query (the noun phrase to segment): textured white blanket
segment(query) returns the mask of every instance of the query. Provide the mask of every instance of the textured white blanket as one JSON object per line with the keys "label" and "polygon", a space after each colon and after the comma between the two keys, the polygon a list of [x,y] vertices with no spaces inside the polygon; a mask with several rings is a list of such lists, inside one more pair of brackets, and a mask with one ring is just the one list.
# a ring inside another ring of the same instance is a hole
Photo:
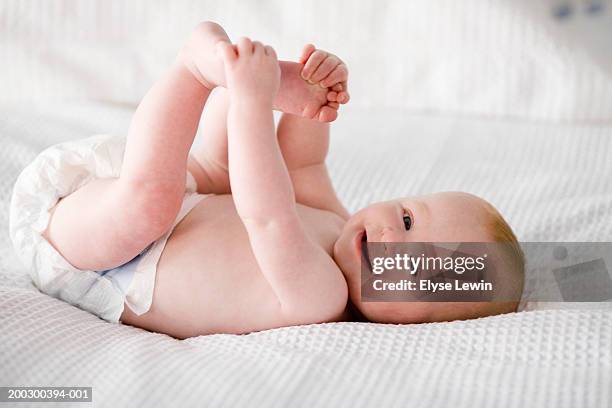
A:
{"label": "textured white blanket", "polygon": [[93,400],[96,407],[173,406],[190,407],[213,406],[303,406],[352,407],[356,406],[437,407],[609,407],[611,402],[612,320],[608,311],[536,311],[464,322],[404,326],[344,323],[285,328],[243,336],[221,335],[207,336],[181,341],[131,328],[105,323],[88,314],[49,297],[20,289],[10,290],[2,288],[0,292],[0,340],[2,348],[0,373],[3,385],[70,385],[93,386]]}
{"label": "textured white blanket", "polygon": [[351,74],[352,104],[364,107],[400,107],[414,111],[558,121],[612,122],[612,79],[603,66],[593,61],[584,44],[572,41],[563,34],[572,27],[571,21],[556,21],[551,14],[555,4],[574,3],[576,16],[585,14],[583,9],[596,1],[524,0],[501,1],[483,0],[338,0],[260,0],[253,2],[238,0],[95,0],[89,1],[57,0],[37,3],[20,0],[3,0],[0,4],[0,56],[11,63],[0,64],[0,102],[15,101],[99,100],[136,104],[153,81],[173,60],[178,46],[197,22],[203,19],[219,20],[234,40],[243,34],[273,44],[282,59],[295,59],[305,43],[310,42],[337,54],[347,61]]}
{"label": "textured white blanket", "polygon": [[[423,0],[380,0],[304,1],[178,0],[174,1],[122,0],[30,2],[22,0],[2,0],[0,12],[0,386],[93,386],[93,407],[176,406],[284,406],[549,407],[612,407],[612,312],[580,304],[581,310],[537,310],[464,322],[400,326],[348,323],[293,327],[242,336],[216,335],[182,341],[121,325],[113,325],[35,290],[8,243],[8,199],[17,173],[47,145],[100,133],[125,134],[131,110],[94,104],[66,105],[59,101],[105,101],[134,105],[166,65],[192,26],[201,19],[218,19],[233,36],[248,34],[274,45],[282,58],[295,58],[306,41],[338,53],[350,65],[352,102],[334,126],[329,166],[340,196],[352,211],[373,201],[440,190],[463,190],[484,196],[502,211],[523,241],[612,241],[612,78],[580,45],[559,34],[572,22],[555,23],[549,8],[559,1]],[[43,103],[41,108],[19,109],[14,102]],[[409,116],[405,112],[433,112],[435,116]],[[543,305],[529,304],[525,309],[542,309]]]}
{"label": "textured white blanket", "polygon": [[[612,403],[612,313],[608,310],[538,310],[463,322],[401,326],[347,323],[293,327],[242,336],[216,335],[181,341],[126,326],[110,324],[76,308],[35,291],[8,245],[6,220],[10,188],[20,169],[42,148],[53,143],[97,133],[125,133],[131,111],[100,105],[72,106],[57,105],[31,112],[14,108],[0,110],[0,378],[0,385],[70,385],[93,386],[94,406],[337,406],[524,407],[609,407]],[[464,190],[485,196],[506,215],[522,240],[612,240],[612,129],[603,127],[563,126],[405,115],[400,112],[349,110],[333,128],[333,143],[329,162],[334,182],[351,211],[373,200],[445,189]]]}

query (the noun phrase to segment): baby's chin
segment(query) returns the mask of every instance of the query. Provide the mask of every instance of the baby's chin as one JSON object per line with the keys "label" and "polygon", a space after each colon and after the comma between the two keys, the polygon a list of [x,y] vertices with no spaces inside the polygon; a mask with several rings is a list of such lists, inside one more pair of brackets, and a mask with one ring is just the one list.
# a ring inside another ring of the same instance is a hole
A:
{"label": "baby's chin", "polygon": [[472,319],[494,315],[515,312],[518,306],[518,302],[361,302],[358,309],[369,322],[399,324],[425,323]]}

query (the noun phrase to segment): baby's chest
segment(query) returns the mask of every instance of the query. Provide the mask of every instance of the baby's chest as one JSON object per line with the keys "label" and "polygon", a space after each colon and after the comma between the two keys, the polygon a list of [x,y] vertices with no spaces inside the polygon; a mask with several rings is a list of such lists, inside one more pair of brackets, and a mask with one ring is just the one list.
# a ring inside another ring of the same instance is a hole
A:
{"label": "baby's chest", "polygon": [[[174,262],[185,268],[199,268],[206,271],[212,279],[232,279],[233,273],[247,278],[247,284],[252,284],[262,276],[254,256],[246,229],[237,213],[231,195],[206,197],[177,226],[169,239],[165,255],[175,258]],[[330,220],[330,216],[321,211],[298,206],[298,214],[302,220],[305,229],[313,241],[318,242],[325,251],[331,255],[333,250],[333,245],[340,231],[340,226],[336,220]],[[291,252],[291,247],[278,249]]]}
{"label": "baby's chest", "polygon": [[[226,198],[209,197],[205,199],[188,214],[176,227],[169,239],[159,264],[158,275],[171,276],[197,288],[198,298],[204,303],[203,310],[212,310],[224,318],[239,319],[243,313],[253,314],[272,320],[277,309],[278,301],[269,284],[259,267],[252,250],[247,233],[231,201]],[[311,214],[303,221],[310,223],[307,228],[313,239],[331,254],[336,232],[328,227],[330,221],[320,220]],[[292,247],[275,249],[279,251],[291,251]],[[218,305],[223,305],[223,311],[218,311]],[[266,325],[273,324],[266,319]]]}
{"label": "baby's chest", "polygon": [[[200,245],[200,250],[204,246],[220,256],[226,253],[230,256],[236,255],[237,251],[251,253],[250,245],[247,232],[237,212],[231,195],[214,195],[202,200],[177,227],[173,235],[182,236],[185,241],[192,240],[197,241]],[[331,256],[334,243],[342,229],[343,221],[336,215],[328,212],[297,204],[297,211],[306,232],[314,242],[319,243]],[[284,248],[285,251],[292,248]]]}

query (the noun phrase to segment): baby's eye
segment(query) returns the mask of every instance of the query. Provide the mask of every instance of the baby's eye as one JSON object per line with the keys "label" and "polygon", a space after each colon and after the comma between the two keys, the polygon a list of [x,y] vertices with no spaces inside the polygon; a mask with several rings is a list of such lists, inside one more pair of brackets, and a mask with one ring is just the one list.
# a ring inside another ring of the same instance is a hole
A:
{"label": "baby's eye", "polygon": [[405,214],[403,218],[404,225],[406,230],[409,231],[412,225],[412,220],[410,215],[409,214]]}

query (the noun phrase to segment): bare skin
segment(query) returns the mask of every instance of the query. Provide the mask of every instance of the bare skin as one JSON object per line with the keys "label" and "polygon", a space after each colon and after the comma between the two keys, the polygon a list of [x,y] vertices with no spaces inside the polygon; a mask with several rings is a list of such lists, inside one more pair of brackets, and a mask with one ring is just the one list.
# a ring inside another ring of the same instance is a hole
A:
{"label": "bare skin", "polygon": [[[121,178],[94,181],[61,200],[54,209],[45,237],[76,268],[102,271],[124,264],[169,230],[183,200],[186,169],[195,176],[200,194],[216,194],[201,201],[173,230],[158,265],[151,310],[139,316],[126,307],[121,319],[125,323],[182,338],[211,333],[245,333],[283,326],[343,320],[350,318],[346,311],[348,295],[362,313],[375,321],[385,321],[385,316],[361,303],[358,293],[355,240],[368,230],[368,238],[392,237],[408,241],[435,236],[448,241],[460,241],[467,227],[480,240],[486,235],[473,226],[482,214],[467,195],[452,194],[397,200],[391,205],[374,205],[350,217],[336,196],[325,165],[329,139],[329,122],[336,118],[339,104],[348,102],[346,66],[336,57],[307,44],[298,63],[278,62],[273,48],[242,37],[234,46],[220,26],[204,22],[198,26],[170,70],[145,96],[134,116],[128,137]],[[428,310],[408,313],[406,304],[399,304],[399,310],[382,310],[389,315],[400,315],[404,322],[473,317],[512,310],[485,306],[432,310],[430,305],[416,306]],[[202,121],[203,147],[189,154],[204,105]],[[416,232],[403,230],[404,209],[412,214]],[[275,130],[272,109],[285,111]]]}
{"label": "bare skin", "polygon": [[[215,23],[204,23],[198,26],[168,73],[146,95],[135,114],[129,131],[121,178],[94,181],[61,200],[55,208],[45,236],[71,264],[80,269],[103,270],[119,266],[131,259],[168,230],[180,207],[184,192],[185,173],[188,166],[198,181],[199,194],[218,193],[205,199],[176,227],[167,244],[158,265],[153,305],[147,314],[136,316],[126,307],[121,320],[126,323],[179,337],[218,332],[242,333],[299,323],[337,320],[342,317],[346,303],[346,283],[330,256],[335,238],[343,223],[339,215],[307,205],[294,207],[306,226],[298,244],[307,245],[335,271],[325,280],[325,270],[317,274],[304,274],[309,280],[299,292],[300,304],[281,308],[278,291],[261,271],[251,249],[243,221],[238,214],[230,190],[227,159],[227,114],[219,115],[214,111],[228,111],[229,92],[221,89],[209,100],[212,87],[226,86],[224,66],[215,47],[218,42],[230,44],[226,33]],[[335,87],[325,88],[318,84],[310,84],[300,77],[303,63],[278,63],[274,55],[272,65],[278,72],[276,88],[258,91],[254,99],[246,91],[236,95],[236,99],[251,107],[259,104],[261,95],[267,94],[266,107],[269,128],[273,108],[287,110],[278,130],[291,171],[288,175],[301,179],[311,172],[319,177],[325,201],[331,201],[339,212],[346,213],[337,200],[323,162],[327,149],[329,126],[326,121],[335,119],[339,101],[348,102],[348,95],[340,85],[347,77],[340,75]],[[188,156],[202,110],[207,101],[209,105],[203,119],[204,149]],[[302,202],[315,204],[320,193],[303,193],[298,189]],[[248,133],[254,133],[265,120],[258,116],[248,122]],[[301,306],[306,302],[322,304],[322,313]],[[311,138],[321,138],[321,142],[304,150]],[[315,50],[308,45],[301,56],[306,59]],[[263,73],[249,71],[253,75],[262,83]],[[276,133],[272,127],[265,130],[276,139]],[[203,253],[213,254],[203,263]],[[74,223],[75,213],[82,222]],[[326,75],[337,75],[332,68]]]}

